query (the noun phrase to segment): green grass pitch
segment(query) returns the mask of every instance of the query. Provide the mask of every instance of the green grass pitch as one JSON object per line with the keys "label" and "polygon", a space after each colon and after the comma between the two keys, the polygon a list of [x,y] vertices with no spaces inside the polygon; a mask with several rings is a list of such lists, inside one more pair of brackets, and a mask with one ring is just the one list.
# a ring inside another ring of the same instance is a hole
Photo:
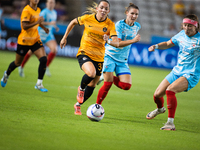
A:
{"label": "green grass pitch", "polygon": [[[171,70],[165,70],[141,67],[130,66],[132,77],[132,88],[128,91],[124,91],[118,88],[113,85],[102,105],[105,110],[105,117],[99,122],[93,122],[88,119],[86,115],[86,110],[90,105],[95,103],[98,91],[101,85],[97,86],[93,94],[81,108],[83,115],[79,116],[74,115],[74,110],[73,106],[76,101],[77,88],[83,75],[79,67],[78,60],[69,58],[56,57],[50,67],[52,77],[45,76],[43,84],[50,92],[44,93],[34,89],[37,79],[37,70],[39,62],[35,56],[32,56],[25,67],[25,78],[19,77],[17,68],[12,73],[5,88],[0,87],[0,150],[151,150],[155,149],[166,150],[187,150],[191,149],[195,150],[200,149],[200,108],[200,84],[188,92],[176,94],[178,103],[175,120],[176,131],[162,131],[160,129],[167,120],[167,113],[158,116],[152,120],[146,120],[146,114],[157,107],[153,101],[153,94],[158,85]],[[2,78],[3,73],[7,68],[10,62],[15,59],[15,52],[10,52],[0,51],[0,78]],[[164,97],[165,101],[166,108],[166,97]]]}

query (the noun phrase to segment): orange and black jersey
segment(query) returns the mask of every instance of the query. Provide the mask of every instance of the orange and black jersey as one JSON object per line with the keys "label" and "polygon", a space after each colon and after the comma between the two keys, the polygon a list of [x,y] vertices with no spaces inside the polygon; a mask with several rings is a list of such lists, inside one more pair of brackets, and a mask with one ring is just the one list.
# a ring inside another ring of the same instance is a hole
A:
{"label": "orange and black jersey", "polygon": [[116,36],[117,34],[115,30],[115,24],[108,18],[107,18],[103,21],[98,21],[95,14],[91,14],[89,15],[87,14],[77,18],[78,20],[79,25],[83,25],[85,26],[81,41],[79,50],[78,51],[77,56],[82,55],[82,54],[85,55],[89,56],[92,60],[99,62],[103,62],[104,61],[105,47],[105,42],[103,39],[103,35],[106,34],[110,36]]}
{"label": "orange and black jersey", "polygon": [[21,32],[19,36],[18,37],[18,44],[22,45],[26,45],[29,46],[34,45],[39,39],[40,41],[40,37],[38,32],[38,28],[39,24],[36,25],[26,30],[23,29],[22,24],[23,21],[28,21],[30,23],[36,22],[38,20],[41,9],[37,7],[37,10],[35,10],[28,5],[26,6],[25,6],[22,12],[21,17]]}

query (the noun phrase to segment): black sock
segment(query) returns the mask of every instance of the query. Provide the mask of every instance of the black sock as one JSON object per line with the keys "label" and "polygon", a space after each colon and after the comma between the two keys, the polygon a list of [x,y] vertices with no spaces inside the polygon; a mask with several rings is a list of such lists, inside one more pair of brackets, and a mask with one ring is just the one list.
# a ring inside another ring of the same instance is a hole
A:
{"label": "black sock", "polygon": [[95,78],[89,77],[86,73],[82,78],[80,87],[83,89],[85,89],[85,87]]}
{"label": "black sock", "polygon": [[15,61],[11,62],[6,72],[8,76],[10,75],[13,70],[17,67],[14,62]]}
{"label": "black sock", "polygon": [[84,102],[83,103],[91,96],[95,88],[95,87],[86,86],[84,96]]}
{"label": "black sock", "polygon": [[40,62],[38,70],[38,79],[43,79],[46,69],[47,57],[45,56],[41,57],[39,60]]}

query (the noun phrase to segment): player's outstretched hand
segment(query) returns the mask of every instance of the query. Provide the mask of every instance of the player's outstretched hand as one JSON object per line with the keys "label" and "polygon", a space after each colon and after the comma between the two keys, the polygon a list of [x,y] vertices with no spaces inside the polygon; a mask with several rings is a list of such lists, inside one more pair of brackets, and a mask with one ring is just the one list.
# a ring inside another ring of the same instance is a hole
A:
{"label": "player's outstretched hand", "polygon": [[66,38],[62,38],[60,42],[60,45],[61,49],[66,46],[67,41]]}
{"label": "player's outstretched hand", "polygon": [[153,45],[148,48],[149,52],[151,52],[155,50],[155,45]]}

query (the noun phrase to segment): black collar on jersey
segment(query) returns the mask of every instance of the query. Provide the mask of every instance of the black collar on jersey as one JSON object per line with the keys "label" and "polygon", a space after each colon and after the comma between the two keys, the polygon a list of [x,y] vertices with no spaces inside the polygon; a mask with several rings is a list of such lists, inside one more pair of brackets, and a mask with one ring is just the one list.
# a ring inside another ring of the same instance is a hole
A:
{"label": "black collar on jersey", "polygon": [[37,11],[37,7],[36,10],[33,8],[28,4],[30,8],[34,10],[35,11]]}
{"label": "black collar on jersey", "polygon": [[96,17],[96,13],[95,15],[95,19],[99,22],[104,22],[107,18],[106,16],[105,20],[101,21],[99,21]]}

